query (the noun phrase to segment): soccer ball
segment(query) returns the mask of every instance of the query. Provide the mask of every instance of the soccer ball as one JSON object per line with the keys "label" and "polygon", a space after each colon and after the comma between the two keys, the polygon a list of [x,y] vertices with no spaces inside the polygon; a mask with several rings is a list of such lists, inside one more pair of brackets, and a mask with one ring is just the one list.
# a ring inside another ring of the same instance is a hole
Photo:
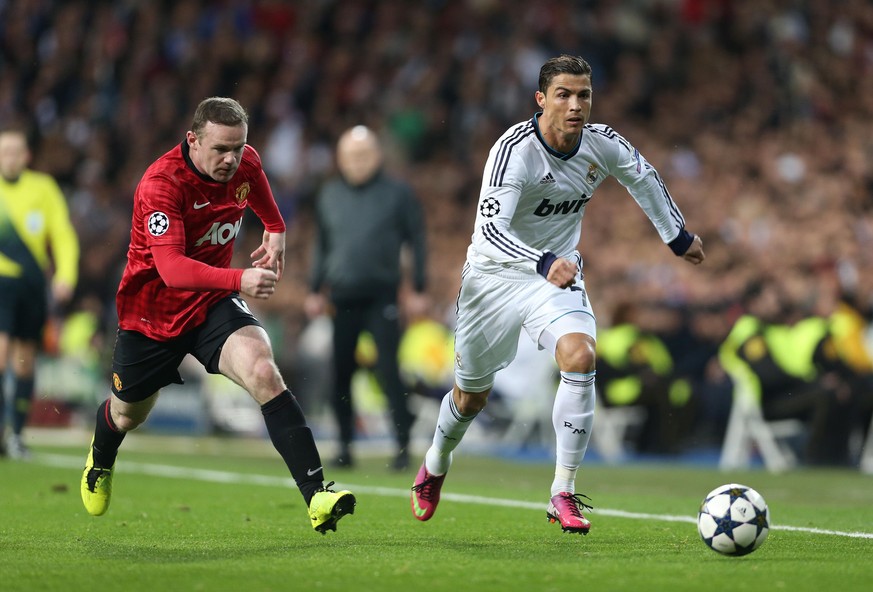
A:
{"label": "soccer ball", "polygon": [[699,510],[697,522],[699,534],[708,547],[721,554],[739,556],[748,554],[760,547],[769,534],[770,516],[769,509],[763,497],[752,488],[736,483],[729,483],[721,486],[711,491],[702,502]]}

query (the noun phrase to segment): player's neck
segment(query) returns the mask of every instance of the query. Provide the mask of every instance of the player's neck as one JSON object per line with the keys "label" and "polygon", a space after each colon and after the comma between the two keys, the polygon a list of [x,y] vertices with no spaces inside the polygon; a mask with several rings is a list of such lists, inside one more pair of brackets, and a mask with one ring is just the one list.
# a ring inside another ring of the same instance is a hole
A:
{"label": "player's neck", "polygon": [[553,150],[560,153],[567,154],[571,152],[575,149],[579,142],[581,134],[565,134],[553,129],[542,130],[542,136],[547,145]]}

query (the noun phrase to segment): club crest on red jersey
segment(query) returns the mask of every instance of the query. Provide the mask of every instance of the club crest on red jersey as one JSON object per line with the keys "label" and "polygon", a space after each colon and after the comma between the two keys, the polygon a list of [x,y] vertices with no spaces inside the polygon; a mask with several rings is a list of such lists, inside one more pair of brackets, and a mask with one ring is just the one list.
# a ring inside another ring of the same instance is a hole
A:
{"label": "club crest on red jersey", "polygon": [[246,203],[248,195],[251,190],[250,183],[246,181],[236,188],[235,192],[235,196],[236,202],[238,206],[242,206]]}

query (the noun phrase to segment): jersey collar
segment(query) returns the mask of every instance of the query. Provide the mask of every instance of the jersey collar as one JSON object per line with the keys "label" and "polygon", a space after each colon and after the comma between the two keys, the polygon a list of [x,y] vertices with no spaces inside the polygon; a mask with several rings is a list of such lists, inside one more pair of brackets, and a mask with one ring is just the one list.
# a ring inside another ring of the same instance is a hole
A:
{"label": "jersey collar", "polygon": [[570,152],[566,153],[561,152],[554,149],[546,142],[541,133],[538,121],[539,118],[542,114],[542,112],[536,112],[532,119],[533,124],[537,137],[547,152],[553,156],[562,160],[568,160],[576,154],[581,146],[582,134],[580,134],[579,140],[574,148]]}
{"label": "jersey collar", "polygon": [[187,141],[183,140],[180,146],[184,161],[191,171],[195,173],[198,177],[204,181],[214,183],[221,183],[211,177],[200,172],[194,164],[190,157],[189,148]]}

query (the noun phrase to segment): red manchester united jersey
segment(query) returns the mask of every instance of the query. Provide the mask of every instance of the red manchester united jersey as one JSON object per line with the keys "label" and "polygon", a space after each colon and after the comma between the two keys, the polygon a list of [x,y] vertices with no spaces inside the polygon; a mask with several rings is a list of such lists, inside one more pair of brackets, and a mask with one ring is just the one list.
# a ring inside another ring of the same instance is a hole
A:
{"label": "red manchester united jersey", "polygon": [[187,143],[183,142],[158,159],[148,168],[135,191],[131,233],[126,265],[116,297],[119,328],[141,332],[152,339],[165,340],[178,336],[204,322],[209,307],[229,294],[230,290],[195,291],[168,287],[160,277],[151,252],[152,246],[178,246],[184,249],[185,256],[213,267],[228,268],[232,259],[234,241],[239,231],[245,209],[249,205],[271,232],[285,232],[257,151],[245,145],[240,167],[228,183],[220,183],[198,172],[189,158]]}

